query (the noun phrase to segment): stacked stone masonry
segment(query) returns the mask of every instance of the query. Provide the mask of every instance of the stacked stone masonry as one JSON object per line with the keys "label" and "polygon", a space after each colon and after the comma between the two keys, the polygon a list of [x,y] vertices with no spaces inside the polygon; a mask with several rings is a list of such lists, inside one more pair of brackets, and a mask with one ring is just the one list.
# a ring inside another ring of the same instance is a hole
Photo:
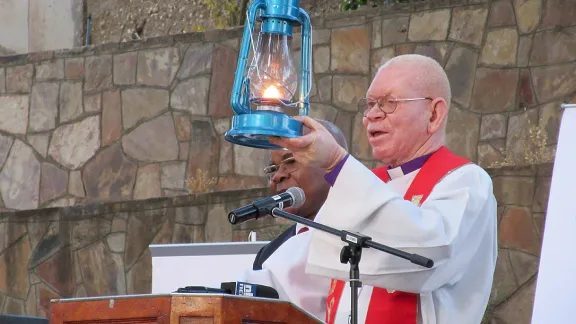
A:
{"label": "stacked stone masonry", "polygon": [[[0,57],[0,205],[6,212],[50,207],[74,206],[90,209],[102,202],[138,200],[189,194],[187,179],[197,180],[199,172],[214,180],[199,188],[218,191],[266,187],[261,169],[267,164],[268,152],[228,144],[221,135],[230,128],[232,112],[229,103],[242,29],[235,28],[30,54]],[[335,122],[347,136],[352,154],[370,167],[377,166],[365,137],[356,103],[363,96],[378,67],[392,57],[406,53],[419,53],[436,59],[446,70],[452,84],[452,103],[448,126],[448,147],[487,168],[512,156],[530,154],[530,125],[536,125],[545,135],[544,154],[552,157],[556,145],[562,102],[574,102],[576,93],[576,22],[576,2],[560,0],[436,0],[410,5],[340,14],[313,20],[313,54],[314,80],[311,92],[311,116]],[[513,175],[495,175],[495,190],[501,210],[500,244],[502,248],[489,318],[495,323],[528,323],[534,290],[535,272],[516,273],[514,269],[537,267],[540,243],[540,232],[545,216],[550,177],[536,172],[518,175],[511,171]],[[1,310],[5,313],[25,305],[31,281],[60,296],[72,296],[71,289],[33,275],[41,262],[29,263],[28,258],[37,250],[28,228],[10,225],[0,257],[4,262],[16,259],[30,272],[23,285],[0,266],[0,291],[6,295]],[[83,281],[88,295],[112,294],[120,291],[106,288],[109,282],[99,277],[89,277]],[[101,251],[125,259],[119,246],[109,249],[107,243],[123,241],[118,234],[117,239],[101,238]],[[292,46],[298,58],[300,37],[297,29]],[[67,240],[62,246],[76,252],[81,251]],[[65,226],[55,220],[51,226]],[[217,217],[226,218],[222,209]],[[98,288],[88,291],[88,284]],[[133,243],[126,238],[126,247]]]}

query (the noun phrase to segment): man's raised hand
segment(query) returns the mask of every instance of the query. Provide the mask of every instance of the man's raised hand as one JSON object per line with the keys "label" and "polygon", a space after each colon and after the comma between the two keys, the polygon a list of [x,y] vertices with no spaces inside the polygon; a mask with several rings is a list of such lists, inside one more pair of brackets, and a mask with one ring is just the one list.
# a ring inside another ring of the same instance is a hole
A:
{"label": "man's raised hand", "polygon": [[306,128],[303,135],[295,138],[275,137],[270,138],[271,143],[285,148],[291,151],[296,160],[305,166],[322,168],[328,172],[340,161],[345,157],[347,153],[345,149],[340,146],[324,126],[308,116],[294,116],[293,118],[302,122]]}

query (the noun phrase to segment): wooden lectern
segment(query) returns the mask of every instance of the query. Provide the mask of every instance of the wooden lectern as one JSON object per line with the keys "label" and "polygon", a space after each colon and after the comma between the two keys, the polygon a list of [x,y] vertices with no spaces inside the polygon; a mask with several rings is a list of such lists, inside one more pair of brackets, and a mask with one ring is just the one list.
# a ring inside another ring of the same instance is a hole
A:
{"label": "wooden lectern", "polygon": [[171,294],[95,297],[51,300],[51,309],[50,324],[100,324],[107,323],[122,324],[135,323],[150,324],[154,323],[163,324],[289,324],[313,324],[324,323],[291,303],[272,299],[257,298],[220,294],[188,294],[175,293]]}

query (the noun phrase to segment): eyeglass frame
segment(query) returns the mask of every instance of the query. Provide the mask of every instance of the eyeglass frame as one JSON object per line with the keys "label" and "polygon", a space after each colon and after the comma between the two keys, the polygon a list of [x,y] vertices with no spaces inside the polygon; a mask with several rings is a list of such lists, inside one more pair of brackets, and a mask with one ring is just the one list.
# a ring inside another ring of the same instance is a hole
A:
{"label": "eyeglass frame", "polygon": [[[297,162],[294,156],[287,158],[283,160],[278,164],[273,164],[268,166],[263,169],[264,173],[269,180],[271,181],[275,173],[279,171],[282,165],[284,165],[289,162]],[[274,167],[278,168],[274,171],[269,171],[269,170]],[[286,173],[291,173],[297,170],[298,169],[296,169]]]}
{"label": "eyeglass frame", "polygon": [[[358,109],[363,111],[363,117],[366,117],[367,113],[372,110],[376,106],[369,107],[367,102],[375,102],[379,110],[386,115],[391,114],[395,112],[398,106],[398,102],[409,102],[421,100],[429,100],[433,101],[434,99],[430,97],[410,98],[395,98],[389,95],[388,95],[378,97],[374,100],[367,97],[362,98],[358,101],[357,105]],[[387,99],[387,102],[394,102],[395,104],[394,109],[389,112],[384,111],[382,108],[383,105],[380,103],[382,99]],[[364,100],[365,102],[364,106],[360,105]]]}

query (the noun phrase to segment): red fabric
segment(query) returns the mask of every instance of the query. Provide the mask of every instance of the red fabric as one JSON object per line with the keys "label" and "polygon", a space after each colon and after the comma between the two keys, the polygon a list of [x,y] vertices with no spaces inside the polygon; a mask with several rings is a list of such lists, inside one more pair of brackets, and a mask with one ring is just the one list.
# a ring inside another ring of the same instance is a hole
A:
{"label": "red fabric", "polygon": [[300,234],[309,230],[309,228],[307,227],[303,227],[299,230],[298,230],[297,234]]}
{"label": "red fabric", "polygon": [[[416,324],[417,318],[418,294],[398,291],[389,291],[383,288],[374,287],[369,304],[367,317],[365,323],[370,324]],[[442,147],[426,161],[406,192],[404,199],[414,202],[419,206],[427,199],[436,184],[449,173],[453,170],[471,162],[468,160],[458,156],[453,153],[445,147]],[[326,324],[333,324],[335,319],[338,306],[341,298],[345,283],[344,281],[333,279],[327,300]],[[380,167],[372,170],[375,175],[385,182],[389,182],[389,176],[387,171],[387,167]],[[415,200],[414,197],[421,196]]]}

